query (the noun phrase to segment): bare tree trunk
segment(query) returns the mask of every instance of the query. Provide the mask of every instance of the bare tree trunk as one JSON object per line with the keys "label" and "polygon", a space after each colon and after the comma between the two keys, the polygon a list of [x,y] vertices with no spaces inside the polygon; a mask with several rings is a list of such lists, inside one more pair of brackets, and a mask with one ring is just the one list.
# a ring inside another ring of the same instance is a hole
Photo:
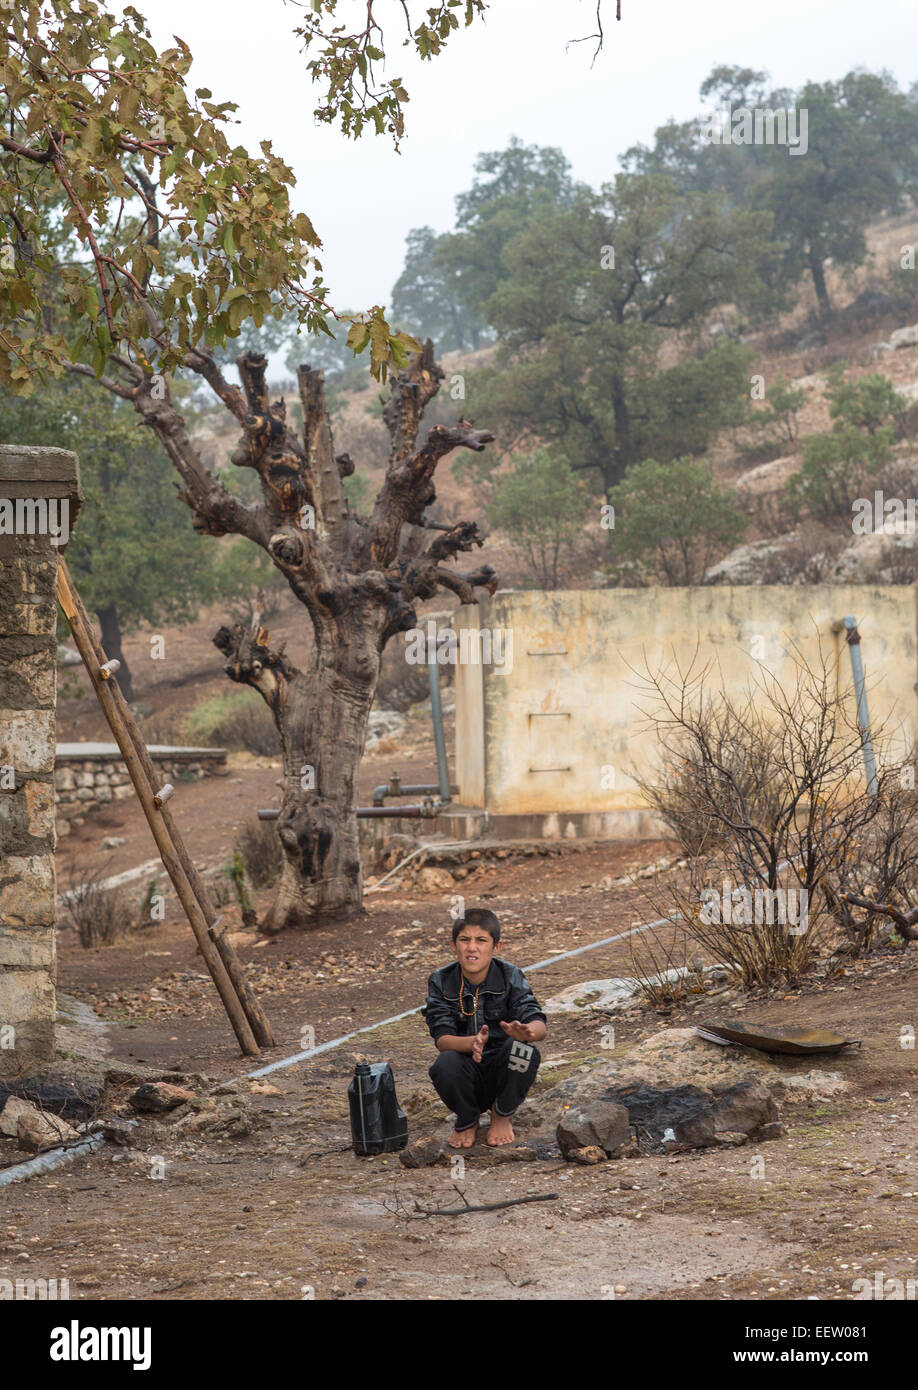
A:
{"label": "bare tree trunk", "polygon": [[821,254],[816,249],[811,249],[809,253],[808,262],[820,310],[823,317],[829,317],[833,311],[827,288],[823,262]]}
{"label": "bare tree trunk", "polygon": [[100,624],[102,645],[107,657],[120,661],[120,668],[116,677],[120,688],[126,700],[133,701],[132,674],[122,650],[122,637],[117,607],[112,604],[96,610]]}
{"label": "bare tree trunk", "polygon": [[319,624],[308,670],[302,673],[264,645],[268,636],[264,629],[222,628],[213,640],[228,658],[225,669],[231,679],[255,686],[271,706],[282,742],[284,774],[281,812],[276,826],[285,858],[276,898],[261,928],[265,932],[316,926],[329,917],[342,918],[361,911],[363,890],[356,811],[358,771],[364,749],[368,719],[379,675],[382,634],[380,622],[366,621],[366,613],[347,623]]}

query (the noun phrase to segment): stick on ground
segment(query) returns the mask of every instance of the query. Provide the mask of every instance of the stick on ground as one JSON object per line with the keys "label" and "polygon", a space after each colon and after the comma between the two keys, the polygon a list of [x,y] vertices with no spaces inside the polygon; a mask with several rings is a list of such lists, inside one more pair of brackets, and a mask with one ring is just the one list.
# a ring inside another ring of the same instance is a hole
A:
{"label": "stick on ground", "polygon": [[492,1211],[523,1204],[554,1200],[558,1200],[558,1193],[534,1195],[484,1205],[466,1205],[460,1208],[446,1209],[431,1209],[416,1205],[416,1209],[426,1215],[433,1216],[453,1216],[476,1212]]}

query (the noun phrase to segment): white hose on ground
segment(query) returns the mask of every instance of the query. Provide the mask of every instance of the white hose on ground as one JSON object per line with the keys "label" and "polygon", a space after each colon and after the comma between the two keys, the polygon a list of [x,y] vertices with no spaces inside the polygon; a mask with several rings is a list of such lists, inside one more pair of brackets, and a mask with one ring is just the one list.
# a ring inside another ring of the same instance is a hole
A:
{"label": "white hose on ground", "polygon": [[91,1136],[79,1144],[69,1148],[60,1148],[43,1153],[32,1159],[0,1172],[0,1188],[18,1180],[50,1172],[68,1163],[77,1157],[81,1157],[100,1148],[106,1142],[101,1134]]}

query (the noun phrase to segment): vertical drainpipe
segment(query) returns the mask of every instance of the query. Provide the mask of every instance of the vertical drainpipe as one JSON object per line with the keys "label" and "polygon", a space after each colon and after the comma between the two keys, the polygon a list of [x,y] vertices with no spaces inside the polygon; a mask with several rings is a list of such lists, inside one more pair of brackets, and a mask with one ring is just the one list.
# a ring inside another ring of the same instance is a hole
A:
{"label": "vertical drainpipe", "polygon": [[858,723],[863,743],[863,753],[868,793],[872,796],[877,796],[878,784],[874,751],[870,730],[865,678],[860,646],[861,640],[855,617],[850,615],[843,618],[843,625],[850,654],[857,707]]}
{"label": "vertical drainpipe", "polygon": [[431,699],[433,725],[437,760],[440,802],[445,805],[451,801],[450,785],[446,755],[442,713],[441,696],[437,650],[437,637],[428,637],[428,669]]}

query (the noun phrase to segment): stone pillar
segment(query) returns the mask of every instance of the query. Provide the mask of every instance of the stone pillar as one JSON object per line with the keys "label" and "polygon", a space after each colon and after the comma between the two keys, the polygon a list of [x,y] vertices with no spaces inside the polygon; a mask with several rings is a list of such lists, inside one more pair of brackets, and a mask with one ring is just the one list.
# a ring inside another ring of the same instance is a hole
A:
{"label": "stone pillar", "polygon": [[77,455],[61,449],[0,445],[0,1080],[27,1076],[48,1064],[54,1056],[55,989],[54,985],[56,896],[54,864],[54,784],[57,623],[56,579],[59,554],[67,543],[82,498]]}

